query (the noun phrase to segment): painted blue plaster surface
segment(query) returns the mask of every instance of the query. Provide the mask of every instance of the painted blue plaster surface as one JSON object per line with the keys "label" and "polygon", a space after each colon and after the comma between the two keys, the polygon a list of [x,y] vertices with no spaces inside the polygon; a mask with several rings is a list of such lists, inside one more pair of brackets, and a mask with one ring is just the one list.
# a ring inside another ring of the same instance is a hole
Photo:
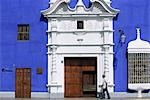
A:
{"label": "painted blue plaster surface", "polygon": [[[1,0],[0,2],[0,67],[1,65],[1,33],[2,35],[1,30],[1,12],[2,14],[1,7]],[[2,82],[1,77],[1,71],[0,74],[0,87],[1,85],[1,80]],[[1,66],[0,68],[1,70]]]}
{"label": "painted blue plaster surface", "polygon": [[[14,91],[15,89],[15,68],[32,68],[32,82],[31,87],[32,85],[32,91],[47,91],[46,87],[47,81],[47,64],[46,51],[47,35],[46,37],[47,22],[44,22],[41,16],[41,15],[40,11],[47,8],[48,6],[48,0],[20,0],[1,0],[1,18],[1,46],[1,60],[0,64],[1,70],[0,69],[1,79],[0,90],[3,91]],[[29,24],[30,26],[30,40],[26,41],[18,41],[17,38],[17,25],[19,24]],[[43,74],[41,75],[36,74],[36,68],[37,68],[42,66],[43,70]],[[12,72],[8,72],[6,71],[2,72],[2,69],[10,70]]]}
{"label": "painted blue plaster surface", "polygon": [[[130,42],[132,40],[136,39],[136,27],[140,27],[141,29],[141,38],[150,42],[150,21],[149,17],[150,13],[149,14],[150,8],[150,1],[148,0],[121,0],[123,1],[117,0],[112,0],[112,6],[120,10],[118,17],[115,19],[114,24],[115,33],[114,34],[114,38],[115,46],[114,51],[118,53],[116,54],[117,60],[117,64],[114,72],[115,76],[115,91],[121,92],[126,91],[127,91],[127,62],[126,53],[128,42]],[[120,35],[118,31],[120,29],[122,29],[127,37],[126,40],[126,42],[122,47],[120,46],[117,48],[119,38],[119,34]]]}
{"label": "painted blue plaster surface", "polygon": [[[47,38],[46,36],[47,22],[42,19],[40,11],[48,7],[48,0],[34,0],[0,0],[1,4],[0,21],[1,26],[0,27],[0,69],[4,68],[12,70],[12,72],[0,72],[0,91],[15,91],[15,67],[32,67],[32,91],[47,91],[45,86],[47,82],[47,67],[46,48]],[[115,42],[114,50],[117,60],[115,61],[116,65],[114,68],[114,72],[115,78],[114,76],[115,92],[127,92],[127,62],[126,53],[128,42],[136,38],[136,32],[135,27],[141,27],[141,38],[150,42],[150,15],[149,10],[150,12],[150,0],[112,0],[112,6],[120,10],[119,14],[114,20],[114,44]],[[30,24],[30,41],[17,41],[17,24]],[[120,35],[118,31],[120,29],[122,29],[127,37],[125,44],[117,47]],[[37,75],[36,73],[36,67],[43,67],[43,75]],[[71,0],[70,4],[71,8],[74,8],[78,0]],[[83,1],[87,8],[89,5],[89,0],[83,0]]]}
{"label": "painted blue plaster surface", "polygon": [[[77,4],[78,0],[70,0],[69,6],[71,7],[69,8],[75,8],[76,4]],[[90,4],[90,0],[82,0],[84,5],[85,5],[86,8],[88,8]]]}

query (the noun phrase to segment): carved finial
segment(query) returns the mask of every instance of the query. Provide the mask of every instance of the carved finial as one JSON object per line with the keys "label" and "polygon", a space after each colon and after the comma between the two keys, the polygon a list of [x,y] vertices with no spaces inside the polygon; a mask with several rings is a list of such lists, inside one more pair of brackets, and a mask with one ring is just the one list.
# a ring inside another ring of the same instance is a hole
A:
{"label": "carved finial", "polygon": [[137,34],[137,39],[140,39],[140,28],[138,27],[136,28]]}
{"label": "carved finial", "polygon": [[82,1],[83,0],[78,0],[77,6],[83,6],[84,5]]}

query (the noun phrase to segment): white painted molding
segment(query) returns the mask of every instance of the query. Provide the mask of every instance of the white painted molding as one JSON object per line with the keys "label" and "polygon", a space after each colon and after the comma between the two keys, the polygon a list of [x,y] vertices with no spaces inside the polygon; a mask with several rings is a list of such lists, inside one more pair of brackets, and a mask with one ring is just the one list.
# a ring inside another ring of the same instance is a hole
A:
{"label": "white painted molding", "polygon": [[0,92],[0,99],[1,97],[6,98],[11,98],[9,97],[14,98],[15,98],[15,92]]}
{"label": "white painted molding", "polygon": [[[47,92],[31,92],[31,98],[49,98],[49,93]],[[15,98],[15,92],[0,92],[0,98]]]}
{"label": "white painted molding", "polygon": [[[75,29],[71,30],[67,30],[61,29],[56,31],[55,30],[54,32],[61,33],[72,33],[76,34],[81,33],[86,33],[84,34],[89,33],[93,33],[97,32],[102,33],[107,32],[111,33],[115,31],[111,29],[105,30],[96,30],[98,29],[92,30],[86,30],[88,29],[84,30],[85,29],[81,30],[73,30]],[[51,30],[45,32],[50,33],[54,31]]]}
{"label": "white painted molding", "polygon": [[[88,11],[89,9],[85,7],[85,6],[82,2],[81,0],[79,0],[79,1],[75,7],[74,9],[70,8],[67,3],[69,2],[65,0],[58,0],[51,6],[53,7],[49,7],[49,8],[40,12],[46,17],[51,17],[46,15],[54,15],[52,13],[57,9],[60,4],[65,3],[66,3],[66,5],[70,11],[72,10],[73,11],[77,9],[78,9],[78,7],[82,6],[85,11]],[[111,7],[103,0],[93,0],[92,3],[97,2],[108,12],[110,13],[108,14],[114,15],[118,15],[116,14],[120,11]],[[82,13],[81,11],[80,13]]]}
{"label": "white painted molding", "polygon": [[128,48],[128,53],[150,53],[150,43],[141,39],[140,36],[141,32],[140,34],[140,28],[137,28],[137,39],[130,42],[129,41]]}
{"label": "white painted molding", "polygon": [[49,98],[49,95],[51,95],[47,92],[31,92],[31,98],[46,98],[44,99]]}

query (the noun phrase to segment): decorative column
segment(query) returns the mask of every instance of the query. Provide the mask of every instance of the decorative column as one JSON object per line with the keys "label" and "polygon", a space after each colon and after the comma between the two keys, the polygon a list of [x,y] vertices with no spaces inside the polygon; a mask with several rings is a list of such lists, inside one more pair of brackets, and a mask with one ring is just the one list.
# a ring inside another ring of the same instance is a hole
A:
{"label": "decorative column", "polygon": [[48,84],[57,84],[57,79],[56,81],[57,76],[56,78],[57,72],[56,58],[57,44],[57,19],[51,19],[50,21],[49,19],[48,30],[49,28],[48,33],[48,55],[49,53],[48,60],[48,67],[51,67],[49,68],[48,69],[48,76],[49,74],[48,79]]}
{"label": "decorative column", "polygon": [[49,19],[48,22],[48,45],[47,43],[48,49],[48,86],[47,84],[48,88],[48,92],[50,93],[49,98],[58,98],[62,97],[61,93],[60,92],[61,87],[62,89],[62,84],[59,83],[58,70],[57,66],[60,64],[57,64],[57,63],[59,59],[57,55],[58,44],[57,41],[58,29],[57,31],[58,27],[58,24],[59,26],[57,18],[51,18],[53,19]]}
{"label": "decorative column", "polygon": [[107,82],[108,82],[108,86],[110,87],[109,90],[111,92],[113,92],[113,34],[112,23],[112,19],[108,17],[107,17],[103,19],[103,51],[104,57],[103,55],[104,59],[103,57],[104,61],[104,65],[103,69],[104,67],[103,71],[104,71],[103,73],[105,74]]}
{"label": "decorative column", "polygon": [[[110,29],[110,25],[109,18],[104,18],[103,21],[103,32],[104,30],[103,37],[104,35],[103,40],[103,42],[104,46],[103,44],[104,56],[104,73],[105,75],[107,71],[108,73],[109,67],[109,59],[108,61],[109,56],[108,58],[110,44],[109,41],[112,39],[109,38],[110,32],[109,33]],[[106,79],[108,77],[106,74]]]}
{"label": "decorative column", "polygon": [[109,45],[105,45],[103,46],[104,52],[104,73],[106,76],[107,77],[108,77],[107,72],[109,72],[109,55],[108,57],[109,51]]}
{"label": "decorative column", "polygon": [[49,48],[51,48],[51,53],[52,51],[51,56],[51,60],[52,58],[51,63],[51,84],[57,84],[56,77],[57,72],[56,65],[56,54],[57,46],[53,45]]}

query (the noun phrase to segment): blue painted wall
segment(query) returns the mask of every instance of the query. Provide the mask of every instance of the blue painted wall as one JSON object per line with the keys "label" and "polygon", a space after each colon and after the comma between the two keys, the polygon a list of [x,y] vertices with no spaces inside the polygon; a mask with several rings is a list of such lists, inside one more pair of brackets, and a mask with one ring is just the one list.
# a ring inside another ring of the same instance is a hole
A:
{"label": "blue painted wall", "polygon": [[[140,27],[141,29],[141,38],[150,42],[150,17],[149,19],[150,12],[149,14],[150,6],[150,1],[148,0],[121,0],[123,1],[117,0],[112,0],[112,6],[120,10],[120,12],[114,22],[114,27],[115,31],[114,36],[115,47],[114,51],[117,52],[116,55],[116,64],[114,73],[115,75],[115,91],[121,92],[123,91],[127,91],[127,63],[126,54],[128,42],[129,42],[132,40],[136,39],[136,27]],[[124,32],[126,36],[126,42],[122,47],[120,46],[117,47],[120,35],[118,31],[120,29],[122,29]]]}
{"label": "blue painted wall", "polygon": [[[47,26],[47,22],[44,22],[41,16],[41,15],[40,11],[44,9],[48,8],[48,4],[49,0],[21,0],[1,0],[1,12],[2,12],[0,16],[1,18],[1,39],[1,52],[1,60],[0,64],[1,70],[0,69],[1,79],[0,90],[3,91],[14,91],[15,89],[15,68],[23,68],[25,67],[32,68],[32,91],[47,91],[46,87],[47,81],[47,66],[46,49],[47,37],[46,32]],[[26,41],[18,41],[17,38],[17,25],[19,24],[29,24],[30,26],[30,40]],[[43,70],[43,74],[41,75],[36,74],[36,68],[37,68],[42,66]],[[6,71],[2,72],[2,68],[10,71]]]}
{"label": "blue painted wall", "polygon": [[[32,67],[32,91],[47,91],[45,86],[47,82],[47,66],[46,49],[47,37],[46,35],[47,23],[42,17],[40,11],[44,9],[48,8],[48,0],[1,0],[0,19],[0,68],[5,68],[13,71],[11,72],[3,72],[0,70],[0,91],[15,91],[15,68],[20,67]],[[136,32],[135,27],[141,27],[141,38],[150,42],[150,15],[149,11],[150,11],[150,0],[121,0],[123,1],[117,0],[112,0],[112,6],[120,10],[120,12],[114,20],[114,30],[115,28],[114,38],[115,46],[114,51],[116,54],[116,58],[115,62],[116,66],[114,66],[115,91],[119,92],[123,92],[127,91],[127,62],[126,53],[128,42],[136,38]],[[30,24],[30,41],[17,41],[17,24]],[[123,46],[118,46],[120,33],[117,30],[122,29],[127,37],[126,42]],[[43,67],[43,75],[37,75],[36,73],[36,67]],[[76,4],[76,0],[72,0],[69,5],[73,8]],[[89,5],[89,0],[83,0],[87,8]]]}
{"label": "blue painted wall", "polygon": [[[1,0],[0,2],[0,67],[1,65],[1,32],[2,34],[1,27],[1,20],[2,22],[1,17],[2,12],[1,9]],[[1,85],[1,80],[2,82],[1,77],[1,71],[0,74],[0,87]],[[1,70],[1,66],[0,68]]]}

